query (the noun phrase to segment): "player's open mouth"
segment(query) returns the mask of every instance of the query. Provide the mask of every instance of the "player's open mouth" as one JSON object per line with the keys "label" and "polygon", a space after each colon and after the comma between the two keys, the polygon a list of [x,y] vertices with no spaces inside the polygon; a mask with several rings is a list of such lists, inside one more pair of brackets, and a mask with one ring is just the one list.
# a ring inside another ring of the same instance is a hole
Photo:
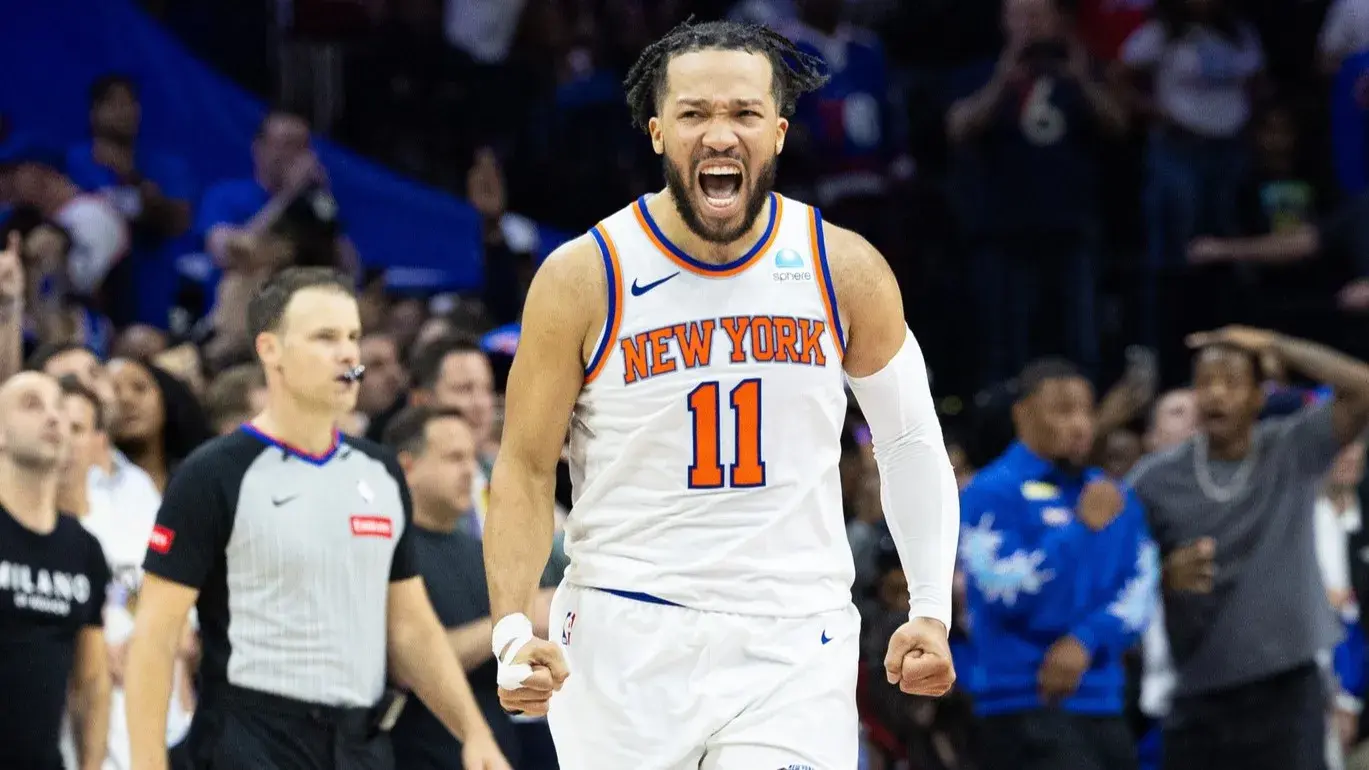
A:
{"label": "player's open mouth", "polygon": [[705,164],[698,172],[698,184],[706,203],[718,213],[725,213],[736,205],[741,197],[743,174],[742,167],[734,162]]}

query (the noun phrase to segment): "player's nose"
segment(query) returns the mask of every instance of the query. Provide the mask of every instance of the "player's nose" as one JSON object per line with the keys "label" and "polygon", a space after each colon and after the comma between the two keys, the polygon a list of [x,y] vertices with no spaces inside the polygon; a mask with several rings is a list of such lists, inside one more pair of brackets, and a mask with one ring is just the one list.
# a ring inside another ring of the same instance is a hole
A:
{"label": "player's nose", "polygon": [[715,120],[710,124],[703,137],[703,145],[715,153],[726,153],[736,148],[740,140],[727,121]]}

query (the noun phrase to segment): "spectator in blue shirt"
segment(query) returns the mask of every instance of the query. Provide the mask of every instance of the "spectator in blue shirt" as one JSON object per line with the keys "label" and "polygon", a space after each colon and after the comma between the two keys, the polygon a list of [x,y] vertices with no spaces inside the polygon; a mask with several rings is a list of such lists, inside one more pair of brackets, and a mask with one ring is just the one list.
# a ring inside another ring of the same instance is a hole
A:
{"label": "spectator in blue shirt", "polygon": [[142,322],[166,329],[176,287],[173,261],[190,246],[183,238],[189,231],[196,189],[188,166],[181,158],[139,145],[141,110],[136,84],[124,75],[106,75],[96,80],[90,91],[90,141],[70,148],[66,157],[66,173],[80,188],[103,196],[128,222],[133,240],[127,258],[118,263],[106,281],[106,312],[117,327]]}
{"label": "spectator in blue shirt", "polygon": [[329,190],[327,176],[311,146],[310,124],[303,115],[277,109],[266,116],[252,145],[254,175],[250,178],[225,180],[212,185],[204,194],[194,229],[221,272],[213,318],[215,338],[207,348],[210,358],[218,359],[247,348],[245,309],[251,293],[279,268],[292,264],[318,264],[340,267],[354,273],[357,269],[356,255],[341,231],[336,202]]}
{"label": "spectator in blue shirt", "polygon": [[1073,364],[1053,358],[1030,364],[1021,376],[1013,416],[1017,440],[1003,455],[980,472],[962,494],[961,562],[966,576],[973,663],[967,683],[984,722],[982,768],[988,770],[1125,770],[1136,767],[1135,750],[1123,716],[1125,675],[1121,656],[1134,644],[1150,617],[1158,579],[1158,554],[1148,538],[1143,511],[1134,495],[1107,478],[1104,470],[1086,465],[1096,434],[1093,388]]}

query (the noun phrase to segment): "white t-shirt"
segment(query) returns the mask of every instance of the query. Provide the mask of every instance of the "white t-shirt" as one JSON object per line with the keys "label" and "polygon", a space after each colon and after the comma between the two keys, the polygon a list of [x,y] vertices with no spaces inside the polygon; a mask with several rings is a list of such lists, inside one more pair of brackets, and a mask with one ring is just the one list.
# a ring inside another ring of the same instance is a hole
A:
{"label": "white t-shirt", "polygon": [[1150,21],[1133,32],[1122,47],[1121,60],[1131,68],[1154,72],[1154,99],[1158,108],[1176,124],[1197,134],[1210,137],[1233,137],[1243,129],[1250,117],[1251,109],[1247,88],[1248,81],[1264,67],[1264,56],[1258,36],[1252,26],[1241,24],[1236,42],[1205,27],[1192,26],[1180,37],[1170,40],[1164,27],[1159,21]]}
{"label": "white t-shirt", "polygon": [[[88,477],[89,512],[80,522],[101,544],[110,567],[112,578],[104,614],[106,640],[111,646],[126,643],[133,631],[133,617],[126,604],[141,583],[143,562],[162,497],[150,477],[120,453],[115,452],[113,474],[98,467],[92,468]],[[125,710],[125,693],[120,686],[112,690],[108,734],[108,754],[102,770],[128,770],[131,766],[130,741]],[[167,723],[167,746],[175,746],[188,735],[193,711],[181,703],[178,689],[174,685]],[[63,751],[68,767],[75,768],[76,753],[69,730],[64,726]],[[182,673],[179,662],[173,682],[179,683]]]}
{"label": "white t-shirt", "polygon": [[68,260],[68,276],[74,289],[81,294],[90,295],[99,287],[111,269],[126,253],[130,244],[128,226],[117,210],[104,198],[92,195],[81,195],[70,201],[57,212],[54,218],[70,235],[72,242]]}
{"label": "white t-shirt", "polygon": [[1330,500],[1322,495],[1315,503],[1314,533],[1318,560],[1328,592],[1343,592],[1351,590],[1348,544],[1349,534],[1360,531],[1361,523],[1361,512],[1358,505],[1352,503],[1344,512],[1338,512]]}

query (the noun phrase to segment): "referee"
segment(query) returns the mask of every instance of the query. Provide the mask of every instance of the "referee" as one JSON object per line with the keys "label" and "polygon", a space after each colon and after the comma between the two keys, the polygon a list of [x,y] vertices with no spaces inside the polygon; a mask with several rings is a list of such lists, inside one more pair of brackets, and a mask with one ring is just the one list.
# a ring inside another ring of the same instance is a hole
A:
{"label": "referee", "polygon": [[357,302],[349,284],[337,273],[323,268],[291,268],[272,278],[248,303],[248,325],[267,378],[267,408],[250,423],[203,446],[187,458],[171,479],[149,544],[139,610],[127,664],[127,708],[135,769],[162,770],[166,767],[165,724],[177,644],[187,613],[196,605],[202,638],[201,696],[188,742],[194,767],[221,770],[390,770],[395,764],[386,731],[401,703],[387,687],[387,657],[393,678],[409,688],[463,744],[467,770],[508,770],[427,596],[415,564],[410,497],[402,473],[391,454],[372,443],[339,435],[334,425],[355,405],[358,385],[346,376],[358,364],[360,328]]}

